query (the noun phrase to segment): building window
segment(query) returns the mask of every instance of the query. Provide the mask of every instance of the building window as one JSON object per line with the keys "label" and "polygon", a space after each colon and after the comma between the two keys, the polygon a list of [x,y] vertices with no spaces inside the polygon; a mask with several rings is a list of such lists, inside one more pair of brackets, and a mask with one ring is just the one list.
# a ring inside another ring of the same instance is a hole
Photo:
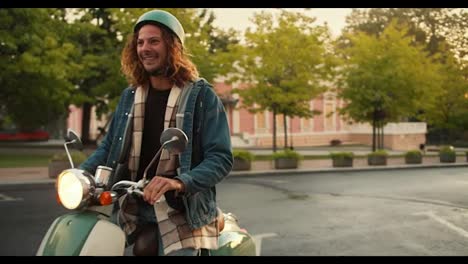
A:
{"label": "building window", "polygon": [[284,132],[284,115],[282,114],[277,114],[276,117],[276,121],[277,131],[282,132]]}
{"label": "building window", "polygon": [[267,133],[268,126],[267,125],[267,112],[265,111],[261,112],[259,112],[255,114],[255,127],[256,133]]}
{"label": "building window", "polygon": [[332,131],[336,130],[335,121],[335,111],[334,113],[335,105],[333,101],[326,100],[324,107],[325,116],[325,131]]}
{"label": "building window", "polygon": [[[300,121],[301,131],[304,132],[311,132],[313,131],[314,123],[314,117],[310,117],[312,118],[301,118]],[[310,109],[313,110],[313,102],[311,99],[310,104]]]}
{"label": "building window", "polygon": [[257,128],[261,129],[265,129],[266,128],[266,124],[265,120],[266,122],[265,113],[263,112],[259,112],[255,115],[257,115]]}

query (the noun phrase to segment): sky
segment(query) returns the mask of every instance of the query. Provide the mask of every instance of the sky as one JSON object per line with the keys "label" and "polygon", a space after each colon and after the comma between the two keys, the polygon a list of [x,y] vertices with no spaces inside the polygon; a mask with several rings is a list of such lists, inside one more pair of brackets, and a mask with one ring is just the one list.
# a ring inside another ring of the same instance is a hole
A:
{"label": "sky", "polygon": [[[216,16],[216,20],[212,23],[224,29],[233,28],[242,32],[249,27],[253,27],[253,23],[249,21],[249,18],[253,17],[253,14],[263,10],[270,11],[276,10],[272,8],[211,8],[214,12]],[[288,10],[298,11],[302,11],[310,16],[318,18],[315,23],[320,26],[325,22],[327,22],[333,36],[336,37],[341,33],[341,29],[345,26],[345,17],[351,13],[351,8],[311,8],[310,10],[306,10],[303,8],[292,8]]]}

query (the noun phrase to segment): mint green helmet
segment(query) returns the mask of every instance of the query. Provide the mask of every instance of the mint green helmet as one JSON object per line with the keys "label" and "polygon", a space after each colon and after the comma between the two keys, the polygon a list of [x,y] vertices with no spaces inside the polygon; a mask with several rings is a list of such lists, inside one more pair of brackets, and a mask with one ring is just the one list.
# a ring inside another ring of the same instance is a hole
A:
{"label": "mint green helmet", "polygon": [[154,22],[160,23],[170,29],[179,39],[183,47],[185,38],[185,33],[183,28],[181,24],[175,16],[170,13],[166,11],[160,10],[153,10],[148,12],[147,12],[140,16],[137,21],[134,27],[134,32],[137,32],[143,25]]}

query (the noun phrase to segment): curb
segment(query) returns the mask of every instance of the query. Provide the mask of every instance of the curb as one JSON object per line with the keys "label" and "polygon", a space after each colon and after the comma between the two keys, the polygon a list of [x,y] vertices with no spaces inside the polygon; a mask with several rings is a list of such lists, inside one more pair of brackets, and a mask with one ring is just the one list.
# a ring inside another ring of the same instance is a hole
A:
{"label": "curb", "polygon": [[54,179],[43,179],[41,180],[26,180],[22,181],[18,180],[14,181],[0,181],[0,186],[9,185],[19,185],[38,184],[55,184],[56,180]]}
{"label": "curb", "polygon": [[296,175],[305,174],[321,173],[342,172],[376,171],[395,170],[413,169],[430,168],[445,168],[464,167],[468,167],[468,163],[456,163],[454,164],[436,164],[426,165],[422,164],[408,165],[395,165],[391,166],[387,165],[381,166],[359,167],[339,168],[331,168],[309,169],[286,169],[276,170],[254,171],[234,171],[229,174],[228,177],[241,177],[264,176]]}
{"label": "curb", "polygon": [[[337,168],[333,167],[329,168],[309,169],[280,169],[274,170],[252,171],[233,171],[226,177],[243,177],[266,176],[302,175],[307,174],[326,173],[349,172],[356,172],[396,170],[412,170],[416,169],[439,168],[447,168],[468,167],[468,163],[456,163],[452,164],[434,164],[426,165],[422,164],[406,165],[395,165],[391,166],[387,165],[380,166],[358,167],[353,167]],[[44,178],[46,179],[28,180],[20,180],[0,181],[0,186],[7,185],[43,184],[54,184],[57,179]]]}

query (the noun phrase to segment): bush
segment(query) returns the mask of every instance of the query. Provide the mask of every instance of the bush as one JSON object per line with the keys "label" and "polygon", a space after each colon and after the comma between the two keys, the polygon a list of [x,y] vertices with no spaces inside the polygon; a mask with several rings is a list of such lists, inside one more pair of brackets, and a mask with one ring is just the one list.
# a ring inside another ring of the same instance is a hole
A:
{"label": "bush", "polygon": [[352,167],[353,163],[354,155],[354,153],[350,152],[333,152],[329,155],[331,158],[333,167]]}
{"label": "bush", "polygon": [[[48,170],[49,178],[57,178],[58,175],[64,170],[72,168],[71,167],[71,163],[70,165],[68,157],[65,151],[60,153],[57,153],[52,156],[49,160]],[[85,153],[77,151],[71,151],[70,153],[73,163],[74,166],[77,167],[87,159],[87,155]]]}
{"label": "bush", "polygon": [[381,150],[377,150],[368,154],[368,157],[388,157],[388,152],[384,150],[380,149]]}
{"label": "bush", "polygon": [[272,154],[272,157],[273,159],[286,158],[299,160],[303,158],[303,156],[299,153],[293,150],[289,149],[284,149],[283,151],[279,151]]}
{"label": "bush", "polygon": [[354,158],[354,153],[352,152],[333,152],[329,154],[332,159],[338,159],[342,158],[340,159],[349,158]]}
{"label": "bush", "polygon": [[417,158],[422,157],[422,155],[420,151],[418,150],[410,150],[405,153],[405,158]]}
{"label": "bush", "polygon": [[290,149],[284,149],[283,151],[279,151],[272,154],[272,159],[273,157],[275,169],[290,169],[297,168],[299,161],[304,157],[295,151]]}
{"label": "bush", "polygon": [[234,158],[235,158],[243,160],[250,161],[254,160],[254,155],[249,151],[241,149],[235,149],[232,151],[233,157]]}
{"label": "bush", "polygon": [[440,147],[439,153],[449,153],[447,154],[455,153],[454,147],[450,145],[444,145]]}
{"label": "bush", "polygon": [[368,165],[386,165],[387,163],[388,152],[384,150],[378,150],[373,152],[372,152],[367,155],[368,159]]}
{"label": "bush", "polygon": [[[72,158],[74,164],[77,165],[82,163],[88,158],[86,154],[82,152],[76,151],[71,151],[70,154]],[[66,153],[67,152],[59,152],[61,153],[57,153],[52,156],[49,161],[51,162],[54,161],[69,161],[68,157]]]}
{"label": "bush", "polygon": [[406,152],[404,158],[405,156],[405,163],[408,164],[418,164],[422,163],[422,153],[418,150],[411,150]]}
{"label": "bush", "polygon": [[440,162],[447,162],[451,163],[456,161],[456,153],[453,146],[447,145],[442,145],[439,150],[439,154]]}
{"label": "bush", "polygon": [[254,155],[250,152],[246,150],[240,149],[235,149],[231,152],[233,153],[233,158],[234,158],[232,170],[235,171],[246,170],[250,170],[251,168],[251,163],[254,158]]}

